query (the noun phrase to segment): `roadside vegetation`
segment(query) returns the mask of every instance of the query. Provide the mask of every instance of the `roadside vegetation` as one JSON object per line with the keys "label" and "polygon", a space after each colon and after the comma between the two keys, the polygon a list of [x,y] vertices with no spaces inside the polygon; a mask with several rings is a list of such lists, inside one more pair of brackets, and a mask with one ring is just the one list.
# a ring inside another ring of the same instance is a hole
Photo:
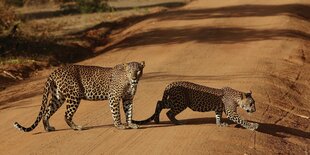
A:
{"label": "roadside vegetation", "polygon": [[[175,6],[170,3],[162,3],[159,5],[150,5],[148,0],[145,0],[147,7],[131,6],[127,7],[123,5],[121,9],[117,9],[117,2],[131,4],[131,2],[124,0],[116,0],[112,1],[114,6],[110,5],[110,1],[104,0],[2,0],[0,3],[0,90],[11,84],[10,82],[27,78],[33,73],[38,70],[54,66],[70,63],[75,63],[93,56],[97,54],[94,49],[98,47],[104,46],[109,43],[109,36],[112,32],[112,30],[124,28],[130,24],[144,19],[140,17],[157,13],[167,9],[167,8],[185,5],[185,3],[179,3]],[[139,0],[137,4],[145,2]]]}

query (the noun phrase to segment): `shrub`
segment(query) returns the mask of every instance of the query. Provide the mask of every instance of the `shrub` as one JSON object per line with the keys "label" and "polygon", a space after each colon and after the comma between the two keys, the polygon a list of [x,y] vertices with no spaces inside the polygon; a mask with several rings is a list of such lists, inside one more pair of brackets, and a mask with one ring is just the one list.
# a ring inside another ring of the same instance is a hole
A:
{"label": "shrub", "polygon": [[10,8],[9,8],[3,4],[0,4],[0,34],[4,31],[11,28],[17,20],[17,17],[14,11]]}
{"label": "shrub", "polygon": [[[19,21],[13,9],[12,9],[3,3],[0,3],[0,57],[4,56],[2,54],[13,48],[11,48],[9,47],[13,42],[14,41],[10,41],[15,35],[18,27]],[[9,48],[7,48],[8,46]]]}
{"label": "shrub", "polygon": [[85,13],[100,12],[111,11],[111,8],[106,1],[100,0],[75,0],[78,6],[78,8],[81,13]]}
{"label": "shrub", "polygon": [[24,1],[22,0],[5,0],[5,3],[8,5],[17,6],[18,7],[22,7],[24,5]]}

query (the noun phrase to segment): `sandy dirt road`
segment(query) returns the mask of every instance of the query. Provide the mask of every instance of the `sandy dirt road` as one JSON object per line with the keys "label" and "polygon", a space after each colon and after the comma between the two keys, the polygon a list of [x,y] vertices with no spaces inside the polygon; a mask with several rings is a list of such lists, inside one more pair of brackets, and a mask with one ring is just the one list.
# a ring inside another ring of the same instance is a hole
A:
{"label": "sandy dirt road", "polygon": [[0,92],[0,154],[150,154],[277,154],[309,154],[310,150],[310,88],[310,69],[310,28],[309,17],[310,3],[306,0],[250,1],[245,2],[236,0],[218,2],[218,1],[197,0],[184,7],[163,13],[138,23],[113,36],[115,44],[106,49],[98,48],[99,55],[95,57],[80,63],[86,65],[111,66],[119,63],[146,60],[145,71],[134,100],[134,118],[139,120],[148,117],[153,113],[157,100],[161,99],[163,90],[168,83],[179,80],[186,80],[213,87],[221,88],[227,86],[243,91],[252,90],[256,103],[257,111],[249,116],[241,110],[238,111],[244,118],[261,124],[258,131],[253,132],[240,127],[230,122],[230,126],[221,128],[215,125],[214,112],[200,113],[186,110],[176,117],[186,125],[177,126],[170,124],[163,110],[161,117],[163,123],[146,125],[137,130],[118,130],[112,126],[112,120],[107,101],[99,102],[82,101],[81,105],[74,118],[75,122],[89,129],[82,131],[72,131],[66,124],[63,118],[64,112],[64,105],[51,119],[51,124],[56,127],[57,131],[48,133],[44,131],[42,123],[33,131],[29,133],[22,133],[13,128],[13,122],[17,121],[23,125],[28,126],[33,122],[38,113],[41,102],[41,95],[46,77],[52,70],[40,71],[38,75],[20,84]]}

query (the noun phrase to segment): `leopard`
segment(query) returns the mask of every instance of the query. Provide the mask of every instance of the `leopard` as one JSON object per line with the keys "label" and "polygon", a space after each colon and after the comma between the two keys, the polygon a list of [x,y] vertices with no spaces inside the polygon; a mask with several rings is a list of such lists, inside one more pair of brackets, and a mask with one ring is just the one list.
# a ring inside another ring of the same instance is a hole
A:
{"label": "leopard", "polygon": [[159,117],[162,110],[165,109],[169,109],[166,114],[169,119],[173,124],[178,125],[183,124],[175,118],[176,116],[187,108],[189,108],[194,111],[203,112],[214,111],[216,120],[215,123],[219,126],[228,126],[228,123],[221,121],[223,112],[225,113],[228,119],[238,124],[247,129],[254,130],[258,128],[259,124],[245,120],[237,113],[237,108],[240,107],[248,113],[252,113],[256,111],[255,105],[255,101],[252,96],[252,92],[250,91],[246,93],[233,89],[229,87],[224,87],[220,89],[214,88],[209,87],[186,81],[177,81],[171,83],[167,85],[164,91],[162,99],[158,101],[155,110],[154,114],[147,119],[138,121],[139,120],[133,120],[134,123],[141,125],[146,124],[154,120],[157,125],[160,121]]}
{"label": "leopard", "polygon": [[[66,101],[65,121],[70,128],[74,130],[82,130],[83,126],[77,125],[73,122],[73,117],[79,107],[81,100],[99,101],[104,100],[108,100],[114,124],[117,129],[125,129],[129,128],[136,129],[140,126],[136,124],[132,123],[133,105],[133,99],[137,90],[137,86],[143,73],[143,69],[145,66],[145,62],[131,62],[119,64],[112,67],[89,66],[83,65],[70,64],[62,66],[54,70],[48,77],[44,88],[42,102],[39,113],[34,123],[29,127],[24,127],[15,121],[14,127],[21,131],[28,132],[33,130],[43,118],[43,125],[46,132],[55,131],[55,127],[50,126],[49,119]],[[120,104],[121,100],[123,104],[123,109],[126,116],[126,124],[121,124],[120,108]],[[50,93],[51,95],[50,99],[48,98]]]}

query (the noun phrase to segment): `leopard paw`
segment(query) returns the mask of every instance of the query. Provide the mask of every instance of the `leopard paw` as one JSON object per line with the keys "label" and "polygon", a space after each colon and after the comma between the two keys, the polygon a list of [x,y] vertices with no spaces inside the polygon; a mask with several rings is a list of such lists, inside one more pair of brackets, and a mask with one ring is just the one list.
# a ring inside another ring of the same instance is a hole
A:
{"label": "leopard paw", "polygon": [[250,126],[247,128],[253,131],[257,129],[259,126],[259,124],[257,123],[250,123]]}
{"label": "leopard paw", "polygon": [[55,131],[55,127],[49,126],[50,127],[46,127],[45,130],[48,132]]}
{"label": "leopard paw", "polygon": [[125,125],[119,124],[120,125],[115,125],[116,128],[120,130],[126,129]]}
{"label": "leopard paw", "polygon": [[224,122],[216,125],[219,125],[217,126],[223,127],[227,127],[228,125],[228,123]]}
{"label": "leopard paw", "polygon": [[139,127],[139,125],[132,123],[131,123],[127,125],[127,128],[136,129],[140,128]]}

